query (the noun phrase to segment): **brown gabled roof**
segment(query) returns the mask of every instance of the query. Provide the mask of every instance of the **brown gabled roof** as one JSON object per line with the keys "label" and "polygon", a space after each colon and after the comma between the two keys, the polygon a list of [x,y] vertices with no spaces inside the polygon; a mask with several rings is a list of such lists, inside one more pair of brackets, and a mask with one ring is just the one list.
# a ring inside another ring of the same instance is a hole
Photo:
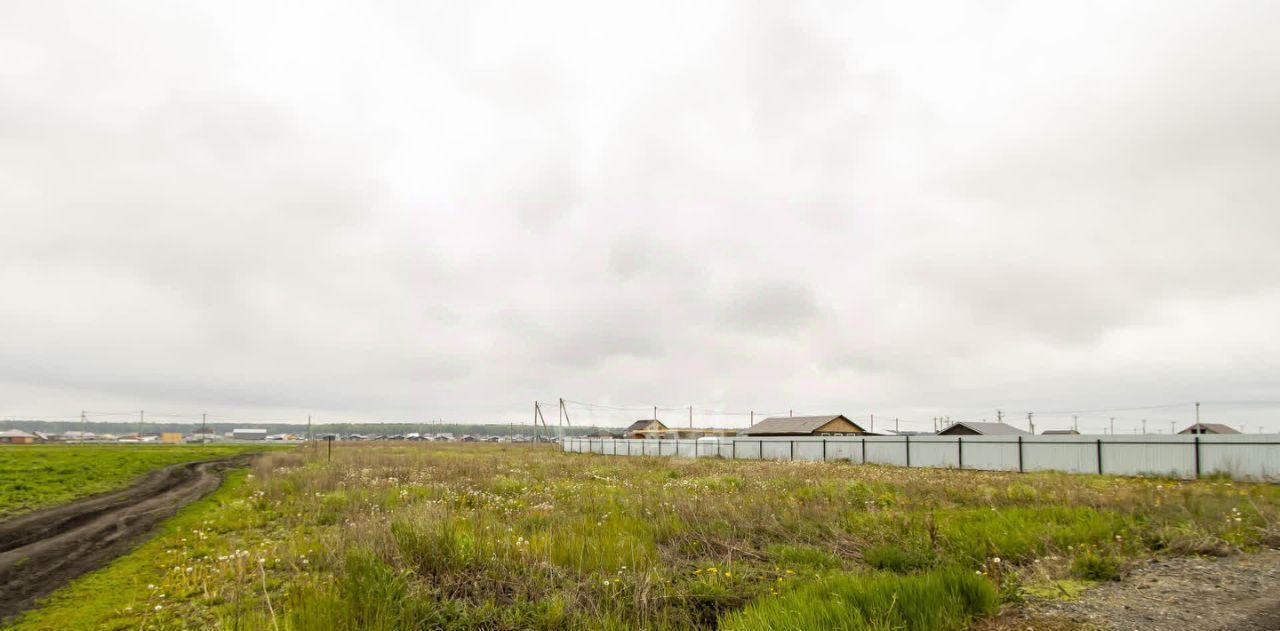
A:
{"label": "brown gabled roof", "polygon": [[[1190,426],[1180,432],[1180,434],[1189,433],[1202,433],[1225,434],[1239,434],[1239,431],[1229,426],[1218,423],[1198,423]],[[1198,427],[1200,432],[1194,432]]]}
{"label": "brown gabled roof", "polygon": [[634,422],[623,431],[632,432],[642,430],[652,423],[657,423],[660,428],[667,429],[667,427],[659,421],[655,419],[642,419]]}
{"label": "brown gabled roof", "polygon": [[843,419],[851,423],[861,431],[865,430],[842,415],[825,415],[821,416],[783,417],[766,418],[745,431],[745,435],[774,435],[797,434],[808,434],[837,419]]}

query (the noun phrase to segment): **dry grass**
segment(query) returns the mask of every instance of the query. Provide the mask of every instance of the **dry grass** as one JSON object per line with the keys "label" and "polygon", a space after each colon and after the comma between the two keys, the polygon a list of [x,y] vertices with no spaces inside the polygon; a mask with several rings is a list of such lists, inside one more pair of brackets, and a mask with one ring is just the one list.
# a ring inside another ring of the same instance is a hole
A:
{"label": "dry grass", "polygon": [[[378,444],[338,446],[332,463],[307,449],[266,455],[246,481],[186,516],[190,525],[150,543],[155,562],[129,565],[135,583],[157,586],[117,596],[110,611],[92,608],[90,587],[71,588],[45,611],[26,620],[25,628],[107,625],[255,629],[614,628],[681,629],[776,620],[791,602],[820,607],[825,585],[848,594],[868,628],[907,619],[909,628],[962,628],[988,607],[955,606],[940,619],[925,615],[951,594],[989,588],[992,599],[1017,602],[1024,580],[1122,571],[1127,561],[1161,551],[1175,554],[1248,548],[1271,535],[1280,512],[1280,493],[1275,486],[1039,474],[912,469],[844,464],[669,459],[565,454],[531,446]],[[979,576],[984,587],[958,583],[959,575]],[[851,613],[814,612],[815,619]],[[975,594],[962,602],[988,602]]]}

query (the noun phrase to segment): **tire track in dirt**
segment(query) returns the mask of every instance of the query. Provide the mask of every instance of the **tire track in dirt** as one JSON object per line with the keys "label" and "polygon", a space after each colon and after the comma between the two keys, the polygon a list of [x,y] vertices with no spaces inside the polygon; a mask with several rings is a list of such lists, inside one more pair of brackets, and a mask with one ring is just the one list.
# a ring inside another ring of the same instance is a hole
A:
{"label": "tire track in dirt", "polygon": [[125,489],[98,495],[64,505],[19,516],[0,523],[0,622],[8,620],[31,607],[36,600],[51,593],[81,575],[98,568],[131,549],[151,534],[159,523],[184,506],[216,489],[221,482],[221,472],[248,464],[255,455],[241,455],[221,459],[171,465],[148,473],[136,484]]}

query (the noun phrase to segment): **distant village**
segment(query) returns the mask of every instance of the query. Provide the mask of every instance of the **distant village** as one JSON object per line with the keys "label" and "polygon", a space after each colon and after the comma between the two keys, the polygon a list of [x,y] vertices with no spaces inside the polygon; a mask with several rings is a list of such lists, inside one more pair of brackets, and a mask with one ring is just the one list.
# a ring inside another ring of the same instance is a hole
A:
{"label": "distant village", "polygon": [[[89,431],[85,429],[54,432],[15,428],[0,430],[0,444],[72,443],[173,444],[268,441],[299,442],[311,440],[360,441],[409,441],[510,443],[559,442],[559,433],[595,439],[679,439],[742,436],[822,436],[969,435],[1006,436],[1029,435],[1035,433],[1003,422],[967,421],[948,423],[937,432],[902,431],[866,428],[842,415],[773,417],[764,419],[748,428],[715,428],[671,427],[656,419],[641,419],[624,428],[534,428],[531,433],[518,433],[513,426],[508,434],[478,434],[451,432],[358,433],[354,432],[274,432],[259,428],[242,428],[219,430],[203,427],[188,432],[170,431],[111,433]],[[1241,432],[1227,425],[1218,423],[1194,423],[1178,432],[1182,434],[1237,434]],[[1038,433],[1045,435],[1080,434],[1074,429],[1049,429]]]}
{"label": "distant village", "polygon": [[[0,444],[73,443],[164,444],[193,444],[228,442],[260,442],[264,441],[301,442],[309,440],[305,433],[269,433],[264,429],[236,429],[225,432],[198,429],[190,433],[172,432],[113,434],[79,430],[69,430],[59,433],[50,433],[17,429],[0,430]],[[526,436],[521,434],[507,435],[474,436],[469,434],[459,435],[450,432],[432,433],[411,432],[403,434],[386,435],[380,434],[339,434],[329,433],[312,435],[311,440],[366,441],[393,441],[480,442],[503,443],[555,442],[555,438]]]}

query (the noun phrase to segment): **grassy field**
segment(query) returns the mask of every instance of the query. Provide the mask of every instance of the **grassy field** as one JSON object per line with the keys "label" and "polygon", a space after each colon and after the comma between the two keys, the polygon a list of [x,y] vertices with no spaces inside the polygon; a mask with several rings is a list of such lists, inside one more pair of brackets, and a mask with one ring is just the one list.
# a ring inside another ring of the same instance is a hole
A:
{"label": "grassy field", "polygon": [[126,486],[139,476],[150,470],[170,464],[215,458],[250,451],[267,449],[267,445],[0,445],[0,519],[39,508],[65,503],[77,498]]}
{"label": "grassy field", "polygon": [[531,446],[378,444],[336,447],[332,463],[305,449],[269,454],[210,497],[185,509],[144,547],[55,595],[46,606],[17,621],[16,629],[454,629],[963,629],[1026,595],[1116,578],[1135,560],[1155,554],[1223,554],[1280,538],[1280,486],[1198,481],[915,469],[839,464],[633,458],[561,453]]}

